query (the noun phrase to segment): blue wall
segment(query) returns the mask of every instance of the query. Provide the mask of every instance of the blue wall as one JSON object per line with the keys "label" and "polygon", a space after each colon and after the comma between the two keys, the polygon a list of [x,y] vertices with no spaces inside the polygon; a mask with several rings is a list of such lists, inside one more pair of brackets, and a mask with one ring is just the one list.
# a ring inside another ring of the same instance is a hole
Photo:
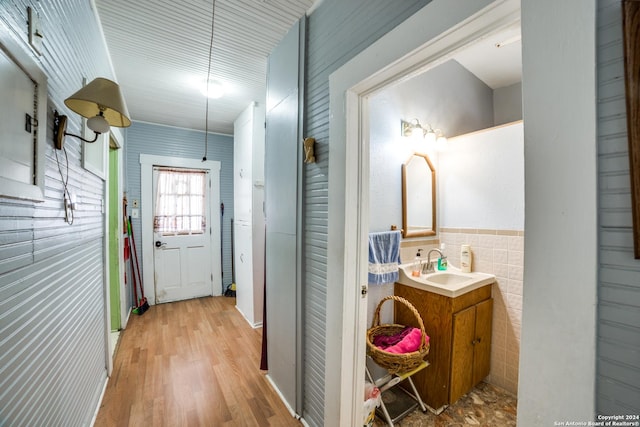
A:
{"label": "blue wall", "polygon": [[324,422],[325,335],[326,331],[328,202],[328,153],[330,149],[329,132],[329,75],[371,44],[428,3],[428,0],[407,0],[399,1],[377,0],[324,0],[309,17],[307,25],[307,39],[304,116],[305,135],[316,138],[316,163],[304,165],[303,236],[304,340],[304,390],[303,417],[310,426],[322,426]]}
{"label": "blue wall", "polygon": [[[106,366],[104,296],[104,216],[101,211],[101,202],[104,198],[104,181],[82,168],[82,150],[78,139],[67,137],[65,143],[69,164],[68,186],[79,202],[73,224],[69,225],[64,221],[63,192],[52,137],[54,108],[69,116],[68,132],[79,133],[80,117],[64,107],[63,100],[81,87],[83,76],[89,81],[99,76],[113,79],[109,58],[90,2],[74,0],[43,1],[29,0],[3,0],[0,4],[0,27],[7,27],[26,52],[33,56],[48,78],[47,123],[40,123],[38,130],[47,134],[45,153],[45,201],[37,203],[0,198],[0,379],[0,425],[51,426],[77,426],[90,424],[106,380]],[[40,17],[43,37],[42,56],[35,56],[27,44],[27,6],[33,7]],[[64,172],[66,163],[64,152],[57,152]]]}
{"label": "blue wall", "polygon": [[597,42],[599,91],[598,104],[599,126],[598,151],[599,197],[599,265],[596,409],[600,415],[640,414],[640,260],[633,259],[633,228],[626,119],[624,72],[622,37],[622,19],[621,2],[617,0],[598,0]]}
{"label": "blue wall", "polygon": [[[132,200],[141,201],[141,177],[140,154],[165,156],[196,159],[203,159],[205,132],[145,123],[135,122],[127,130],[127,142],[125,148],[125,189],[127,193],[130,215]],[[233,195],[233,136],[209,133],[208,139],[207,160],[221,162],[220,181],[220,199],[224,206],[222,235],[223,251],[223,284],[225,288],[232,282],[231,241],[231,220],[234,214]],[[141,226],[140,219],[132,219],[132,224],[139,257],[142,258],[141,237]]]}

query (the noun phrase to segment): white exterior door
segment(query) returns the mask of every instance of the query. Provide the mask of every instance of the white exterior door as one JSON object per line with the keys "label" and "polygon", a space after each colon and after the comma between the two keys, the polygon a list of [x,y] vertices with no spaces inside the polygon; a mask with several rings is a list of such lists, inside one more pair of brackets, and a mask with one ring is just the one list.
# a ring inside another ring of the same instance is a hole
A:
{"label": "white exterior door", "polygon": [[[156,229],[160,198],[158,191],[158,177],[160,168],[153,169],[154,219],[154,246],[155,294],[157,303],[182,300],[213,295],[213,282],[211,236],[211,221],[209,197],[209,173],[205,171],[199,171],[199,178],[204,179],[204,187],[200,184],[199,194],[191,194],[189,188],[176,188],[176,193],[166,196],[176,200],[173,204],[184,205],[199,205],[196,209],[203,208],[194,215],[185,214],[181,216],[175,212],[169,213],[175,217],[166,220],[174,225],[178,223],[183,225],[173,229]],[[177,183],[172,187],[188,187],[183,183]],[[198,171],[189,170],[195,175]]]}

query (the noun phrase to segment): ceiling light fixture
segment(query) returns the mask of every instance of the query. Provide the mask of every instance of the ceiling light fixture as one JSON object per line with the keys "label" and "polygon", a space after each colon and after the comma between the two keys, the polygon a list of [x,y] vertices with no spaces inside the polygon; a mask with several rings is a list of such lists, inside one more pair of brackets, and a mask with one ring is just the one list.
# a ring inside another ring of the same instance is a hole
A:
{"label": "ceiling light fixture", "polygon": [[225,95],[225,87],[221,82],[217,80],[213,80],[209,79],[204,83],[202,91],[203,95],[209,98],[214,99],[218,99]]}
{"label": "ceiling light fixture", "polygon": [[65,105],[76,113],[87,119],[87,127],[95,132],[94,140],[88,140],[80,136],[66,132],[67,116],[54,111],[54,141],[57,149],[62,149],[65,136],[72,136],[89,143],[95,142],[100,134],[108,132],[111,126],[118,127],[127,127],[131,125],[131,120],[119,86],[114,81],[98,77],[72,95],[64,101]]}

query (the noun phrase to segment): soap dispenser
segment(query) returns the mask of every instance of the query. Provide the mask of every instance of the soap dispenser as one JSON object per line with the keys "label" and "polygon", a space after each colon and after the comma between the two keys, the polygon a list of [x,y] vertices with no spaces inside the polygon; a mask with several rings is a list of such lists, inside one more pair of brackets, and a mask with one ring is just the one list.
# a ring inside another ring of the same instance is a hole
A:
{"label": "soap dispenser", "polygon": [[461,246],[460,267],[461,271],[467,273],[471,272],[472,264],[472,254],[470,246],[471,245],[465,244]]}
{"label": "soap dispenser", "polygon": [[439,271],[443,271],[447,270],[448,264],[447,258],[445,254],[445,245],[443,242],[440,247],[441,256],[438,260],[438,263],[437,268]]}
{"label": "soap dispenser", "polygon": [[418,251],[416,254],[412,268],[412,273],[411,271],[412,276],[417,277],[419,277],[421,273],[421,265],[422,261],[421,254],[422,249],[418,249]]}

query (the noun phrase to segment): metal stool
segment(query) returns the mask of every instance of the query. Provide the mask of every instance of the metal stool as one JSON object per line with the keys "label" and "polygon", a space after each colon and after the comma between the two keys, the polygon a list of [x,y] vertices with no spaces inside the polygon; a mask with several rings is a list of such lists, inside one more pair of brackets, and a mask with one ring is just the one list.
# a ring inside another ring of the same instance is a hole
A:
{"label": "metal stool", "polygon": [[390,427],[394,427],[394,423],[400,420],[413,410],[419,405],[422,411],[426,412],[426,407],[419,394],[411,378],[413,375],[430,365],[427,361],[423,361],[418,367],[408,372],[396,374],[388,374],[374,381],[367,365],[366,368],[366,374],[370,382],[380,389],[381,394],[397,385],[404,380],[408,381],[413,392],[413,394],[403,389],[401,390],[412,398],[416,403],[397,414],[392,418],[383,400],[381,400],[381,410],[389,426]]}

